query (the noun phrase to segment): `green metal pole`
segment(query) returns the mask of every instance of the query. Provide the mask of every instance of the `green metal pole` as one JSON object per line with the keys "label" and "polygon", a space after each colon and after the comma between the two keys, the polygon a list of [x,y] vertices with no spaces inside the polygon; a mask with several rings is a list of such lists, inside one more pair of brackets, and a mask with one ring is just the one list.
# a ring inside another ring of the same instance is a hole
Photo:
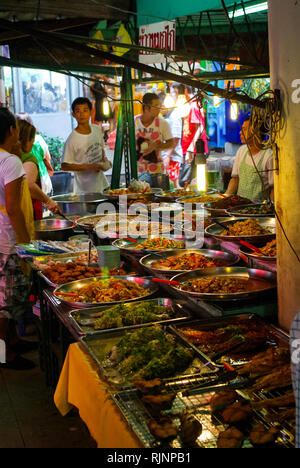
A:
{"label": "green metal pole", "polygon": [[[111,183],[111,189],[115,189],[119,188],[120,184],[120,176],[122,164],[123,147],[124,137],[124,129],[123,122],[124,116],[123,118],[124,111],[123,106],[124,108],[124,104],[121,100],[118,112],[117,130],[116,135],[116,140],[114,154],[112,174]],[[121,86],[121,99],[124,92],[122,92],[123,86]]]}
{"label": "green metal pole", "polygon": [[127,115],[129,146],[130,161],[131,175],[131,179],[137,179],[138,176],[137,167],[136,144],[135,127],[134,115],[133,100],[132,84],[131,69],[126,67],[124,70],[124,77],[126,89],[126,99]]}

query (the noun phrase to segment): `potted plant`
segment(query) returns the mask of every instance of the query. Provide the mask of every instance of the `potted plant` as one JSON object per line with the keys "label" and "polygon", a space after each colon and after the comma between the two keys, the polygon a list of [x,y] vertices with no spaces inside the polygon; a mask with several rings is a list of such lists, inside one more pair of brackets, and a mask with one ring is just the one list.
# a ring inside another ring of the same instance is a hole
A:
{"label": "potted plant", "polygon": [[46,142],[48,146],[51,157],[51,161],[54,171],[54,173],[51,179],[53,187],[53,195],[58,195],[73,192],[73,176],[71,173],[67,172],[61,170],[61,161],[63,153],[64,144],[64,140],[59,137],[50,137],[44,134],[42,135]]}

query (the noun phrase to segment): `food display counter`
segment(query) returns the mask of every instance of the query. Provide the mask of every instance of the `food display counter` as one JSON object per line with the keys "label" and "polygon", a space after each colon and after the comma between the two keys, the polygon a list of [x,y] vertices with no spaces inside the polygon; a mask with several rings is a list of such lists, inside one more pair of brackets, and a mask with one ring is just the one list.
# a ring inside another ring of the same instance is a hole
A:
{"label": "food display counter", "polygon": [[[104,241],[99,232],[99,219],[95,215],[77,220],[95,245],[82,252],[50,255],[30,261],[39,284],[42,338],[42,359],[48,385],[55,387],[55,404],[63,416],[75,405],[99,447],[174,447],[294,447],[294,405],[289,368],[289,337],[277,327],[276,257],[268,257],[268,250],[258,254],[252,248],[261,248],[275,237],[275,218],[249,218],[249,223],[243,218],[213,218],[206,216],[204,243],[200,250],[185,248],[186,237],[167,242],[164,229],[159,228],[145,243],[145,234],[136,241],[131,238],[121,239],[111,236]],[[95,238],[102,244],[112,244],[119,247],[121,263],[113,270],[100,268],[97,261]],[[240,243],[241,238],[249,240],[246,230],[251,226],[250,253]],[[54,277],[50,275],[51,269],[58,274]]]}

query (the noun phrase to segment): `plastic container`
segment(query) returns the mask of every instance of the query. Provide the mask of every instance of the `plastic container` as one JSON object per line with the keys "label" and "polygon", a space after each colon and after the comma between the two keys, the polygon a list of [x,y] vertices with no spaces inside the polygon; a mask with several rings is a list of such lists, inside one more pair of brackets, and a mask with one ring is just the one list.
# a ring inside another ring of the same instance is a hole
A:
{"label": "plastic container", "polygon": [[206,178],[207,188],[218,188],[219,184],[220,175],[219,173],[220,165],[219,158],[209,157],[206,162]]}
{"label": "plastic container", "polygon": [[220,175],[222,184],[222,188],[225,192],[227,190],[229,182],[231,178],[231,175],[234,161],[234,157],[230,157],[229,156],[221,158],[220,165]]}

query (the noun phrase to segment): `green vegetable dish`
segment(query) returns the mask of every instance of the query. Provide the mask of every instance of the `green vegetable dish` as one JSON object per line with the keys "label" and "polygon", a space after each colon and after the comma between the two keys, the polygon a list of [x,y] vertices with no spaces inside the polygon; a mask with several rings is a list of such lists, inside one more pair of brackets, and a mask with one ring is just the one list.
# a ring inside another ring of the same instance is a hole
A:
{"label": "green vegetable dish", "polygon": [[164,378],[171,377],[187,369],[192,362],[194,357],[193,351],[182,345],[176,342],[175,337],[169,333],[164,332],[158,324],[154,326],[142,328],[134,332],[126,332],[116,346],[111,350],[110,357],[110,361],[113,367],[124,377],[131,381],[142,379],[150,380],[154,378]]}
{"label": "green vegetable dish", "polygon": [[118,328],[127,326],[135,325],[169,319],[172,313],[172,309],[161,305],[146,302],[141,304],[130,306],[122,304],[112,307],[104,311],[101,317],[94,322],[94,330],[113,328]]}

